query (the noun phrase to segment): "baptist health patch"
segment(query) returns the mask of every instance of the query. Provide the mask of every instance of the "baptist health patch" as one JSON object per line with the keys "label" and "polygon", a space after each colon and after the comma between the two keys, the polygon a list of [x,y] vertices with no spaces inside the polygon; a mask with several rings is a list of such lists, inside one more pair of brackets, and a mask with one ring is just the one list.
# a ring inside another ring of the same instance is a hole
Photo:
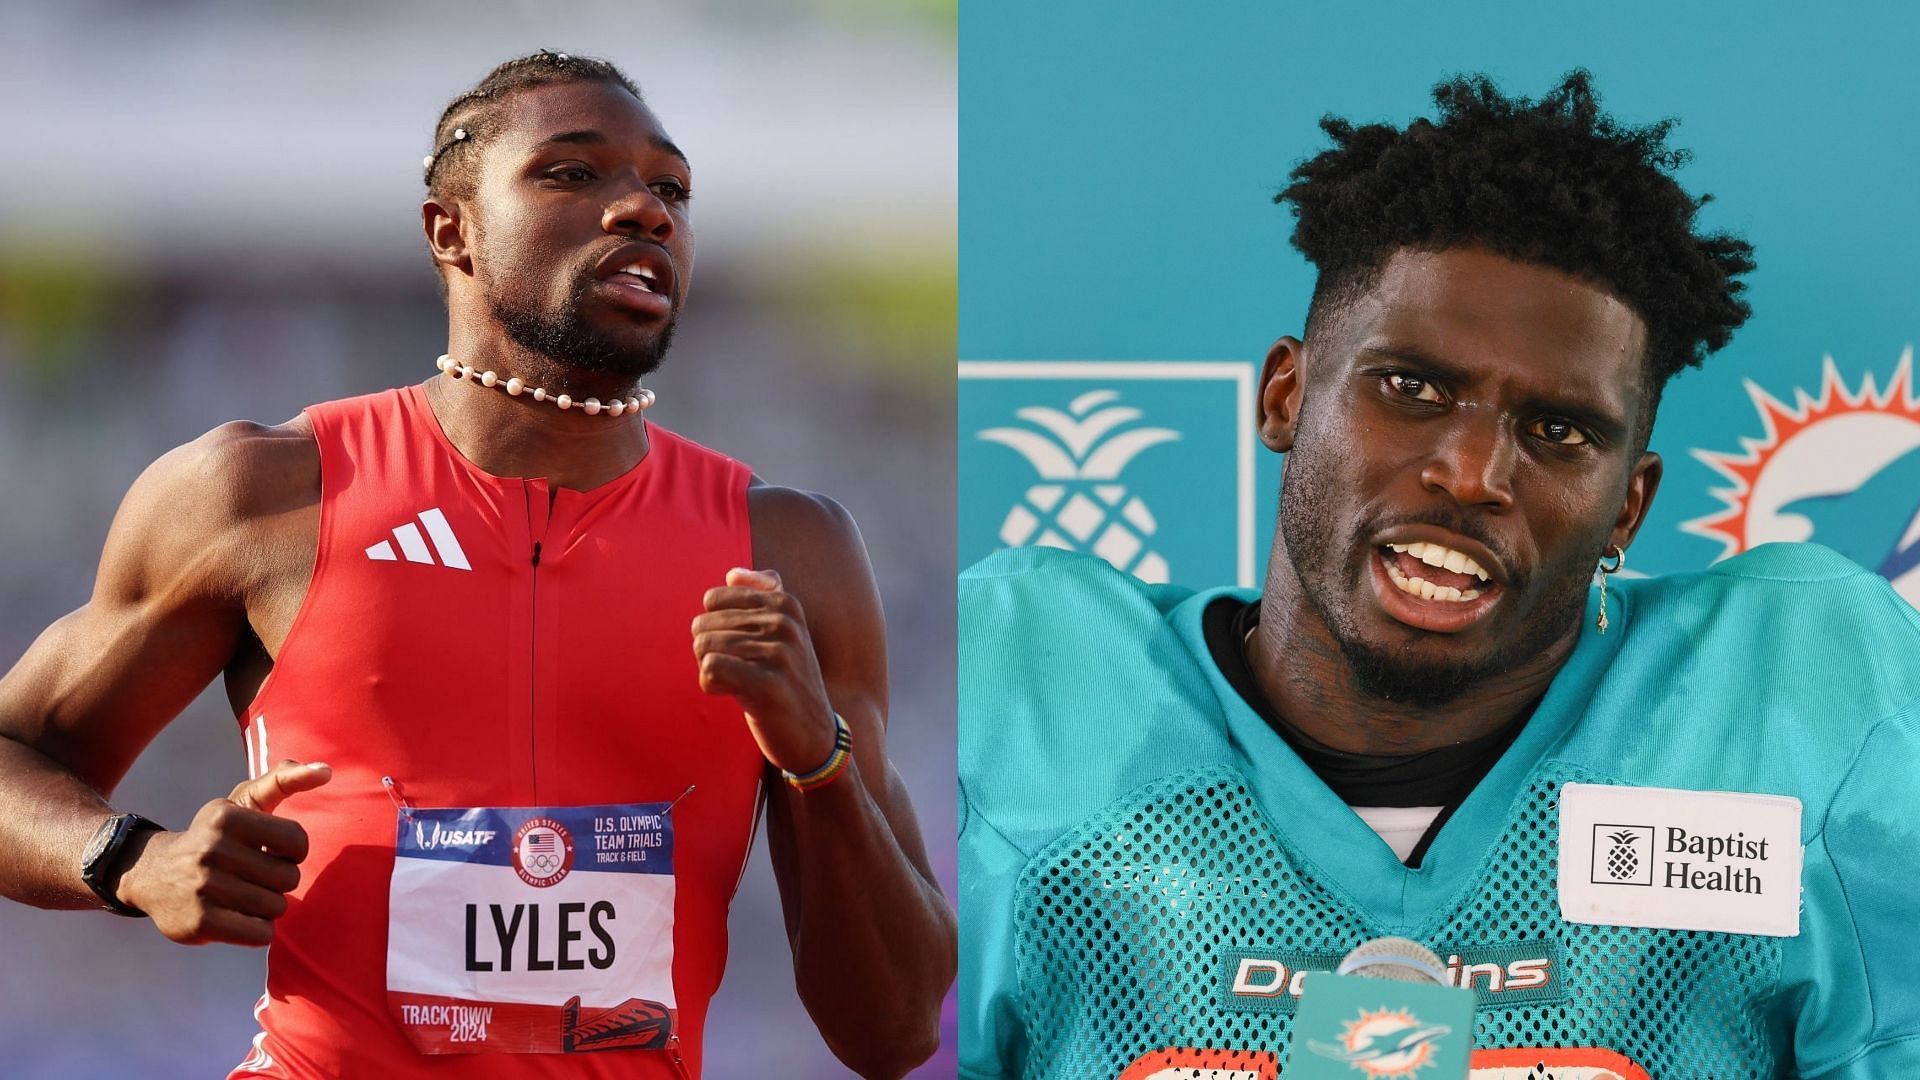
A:
{"label": "baptist health patch", "polygon": [[1558,888],[1563,919],[1576,923],[1792,937],[1799,934],[1803,850],[1800,838],[1801,804],[1797,798],[1771,795],[1568,783],[1561,788]]}
{"label": "baptist health patch", "polygon": [[670,803],[643,803],[561,808],[403,809],[399,817],[390,902],[387,977],[389,1011],[421,1053],[567,1053],[606,1049],[668,1049],[678,1041],[672,972],[675,887]]}

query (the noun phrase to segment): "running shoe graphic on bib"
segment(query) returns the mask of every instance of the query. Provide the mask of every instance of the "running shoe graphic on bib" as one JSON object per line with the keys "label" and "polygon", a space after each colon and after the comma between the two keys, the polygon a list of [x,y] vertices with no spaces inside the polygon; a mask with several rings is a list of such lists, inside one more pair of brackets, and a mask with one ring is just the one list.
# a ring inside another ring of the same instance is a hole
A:
{"label": "running shoe graphic on bib", "polygon": [[496,1053],[568,1053],[619,1049],[672,1050],[679,1044],[672,974],[674,891],[672,803],[639,803],[577,807],[400,809],[390,897],[387,992],[390,1011],[416,1049],[425,1054]]}

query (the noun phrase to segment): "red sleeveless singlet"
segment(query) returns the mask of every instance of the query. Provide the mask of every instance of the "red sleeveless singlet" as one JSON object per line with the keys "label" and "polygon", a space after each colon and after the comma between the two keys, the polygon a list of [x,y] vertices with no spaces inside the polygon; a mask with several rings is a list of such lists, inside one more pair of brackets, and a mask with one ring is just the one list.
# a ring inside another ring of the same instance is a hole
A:
{"label": "red sleeveless singlet", "polygon": [[[725,967],[727,910],[751,845],[765,764],[733,698],[701,693],[689,630],[706,589],[722,584],[728,568],[751,565],[746,466],[649,423],[650,452],[632,470],[587,493],[487,474],[461,456],[446,438],[418,386],[308,408],[321,456],[322,512],[312,582],[269,677],[242,721],[254,775],[285,759],[330,763],[331,783],[290,799],[279,811],[306,827],[312,849],[268,953],[266,992],[256,1010],[262,1031],[234,1077],[680,1077],[699,1074],[704,1013]],[[414,807],[573,807],[682,799],[673,809],[672,991],[678,1002],[679,1054],[650,1049],[581,1053],[424,1055],[413,1048],[388,1010],[386,973],[397,810],[383,777]]]}

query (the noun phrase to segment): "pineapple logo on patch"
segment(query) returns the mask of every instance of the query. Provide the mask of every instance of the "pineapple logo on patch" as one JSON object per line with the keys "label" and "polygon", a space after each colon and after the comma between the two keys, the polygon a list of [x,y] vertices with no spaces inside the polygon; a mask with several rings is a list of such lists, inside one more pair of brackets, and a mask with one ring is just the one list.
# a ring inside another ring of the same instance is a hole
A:
{"label": "pineapple logo on patch", "polygon": [[1611,875],[1618,880],[1630,880],[1637,875],[1639,858],[1634,848],[1635,833],[1630,830],[1621,830],[1608,835],[1608,840],[1612,843],[1608,856],[1608,868]]}
{"label": "pineapple logo on patch", "polygon": [[1651,826],[1598,824],[1594,826],[1593,863],[1590,881],[1596,884],[1652,886],[1654,830]]}
{"label": "pineapple logo on patch", "polygon": [[1729,486],[1712,489],[1725,508],[1681,524],[1681,530],[1722,543],[1721,559],[1770,541],[1811,541],[1825,545],[1887,578],[1905,599],[1920,607],[1920,399],[1913,382],[1913,350],[1907,349],[1882,391],[1868,371],[1855,389],[1845,384],[1831,356],[1825,359],[1817,398],[1796,387],[1793,406],[1780,401],[1749,379],[1745,385],[1763,426],[1761,438],[1742,437],[1743,453],[1695,449],[1694,456],[1727,480]]}
{"label": "pineapple logo on patch", "polygon": [[1141,409],[1115,404],[1122,395],[1115,389],[1098,389],[1074,397],[1066,411],[1040,406],[1019,407],[1014,414],[1035,427],[995,427],[978,432],[978,438],[1013,448],[1032,465],[1041,482],[1029,486],[1022,499],[1007,512],[997,535],[1009,547],[1038,545],[1092,553],[1147,582],[1161,585],[1171,580],[1171,569],[1166,559],[1149,545],[1159,527],[1146,503],[1120,482],[1121,473],[1139,454],[1153,446],[1180,439],[1180,433],[1167,427],[1126,426],[1142,418]]}

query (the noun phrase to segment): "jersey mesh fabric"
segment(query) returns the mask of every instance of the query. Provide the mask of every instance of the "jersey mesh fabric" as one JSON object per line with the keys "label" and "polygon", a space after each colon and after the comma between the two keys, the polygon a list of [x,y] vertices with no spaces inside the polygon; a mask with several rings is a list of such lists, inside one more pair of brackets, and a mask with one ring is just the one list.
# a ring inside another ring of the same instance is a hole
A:
{"label": "jersey mesh fabric", "polygon": [[[1248,1060],[1277,1051],[1284,1074],[1292,1017],[1279,1011],[1221,1009],[1218,999],[1223,952],[1240,949],[1342,954],[1368,939],[1396,932],[1374,922],[1294,850],[1265,817],[1244,780],[1231,769],[1209,768],[1169,777],[1122,799],[1040,853],[1021,877],[1016,947],[1026,1028],[1032,1040],[1025,1076],[1117,1076],[1138,1060],[1165,1048],[1240,1047]],[[1553,983],[1583,987],[1578,997],[1478,1009],[1475,1048],[1593,1045],[1621,1051],[1654,1076],[1754,1080],[1775,1075],[1758,1011],[1780,964],[1778,938],[1569,924],[1560,919],[1553,885],[1558,841],[1556,794],[1562,782],[1602,782],[1588,771],[1550,763],[1537,770],[1471,890],[1414,935],[1441,954],[1478,943],[1555,942],[1562,962]]]}
{"label": "jersey mesh fabric", "polygon": [[[960,669],[961,1073],[970,1080],[1115,1080],[1140,1055],[1178,1047],[1175,1076],[1234,1060],[1248,1074],[1269,1075],[1286,1044],[1292,999],[1261,979],[1331,968],[1350,947],[1374,935],[1410,936],[1434,948],[1481,992],[1479,1046],[1626,1052],[1657,1078],[1791,1076],[1837,1080],[1920,1075],[1920,900],[1907,853],[1920,850],[1920,615],[1876,575],[1814,545],[1767,545],[1700,573],[1616,583],[1609,634],[1585,632],[1514,743],[1438,833],[1419,869],[1406,868],[1249,706],[1209,657],[1203,613],[1232,590],[1193,594],[1142,585],[1092,558],[1029,549],[998,554],[962,577]],[[1557,893],[1557,791],[1570,783],[1785,795],[1800,801],[1803,868],[1796,938],[1593,927],[1561,919]],[[1533,982],[1544,962],[1557,978]]]}

